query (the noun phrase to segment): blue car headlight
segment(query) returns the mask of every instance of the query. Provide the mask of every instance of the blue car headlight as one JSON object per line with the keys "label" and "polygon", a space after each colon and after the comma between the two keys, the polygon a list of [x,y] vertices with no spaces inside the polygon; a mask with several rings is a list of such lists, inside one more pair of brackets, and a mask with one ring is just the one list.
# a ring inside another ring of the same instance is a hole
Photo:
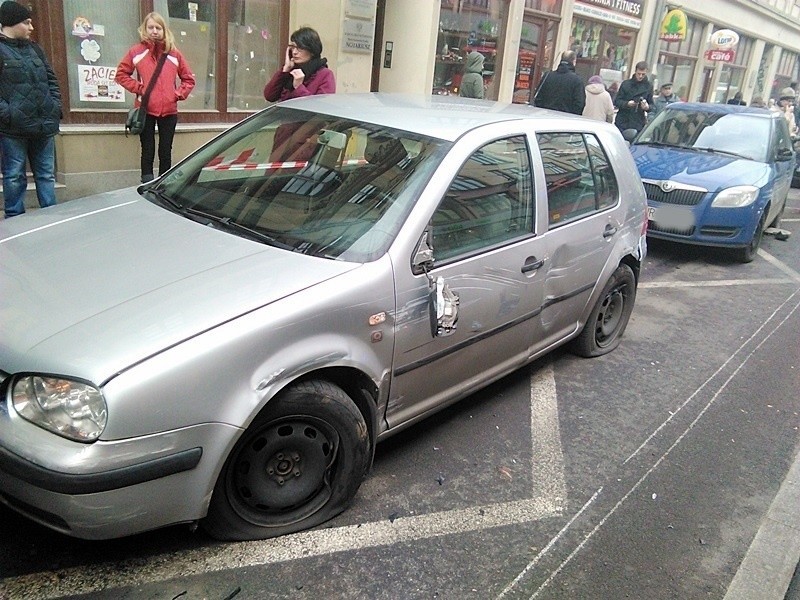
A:
{"label": "blue car headlight", "polygon": [[17,379],[13,384],[12,401],[14,408],[21,417],[40,427],[71,440],[82,442],[92,442],[99,438],[107,424],[107,407],[105,399],[100,390],[88,383],[63,378],[40,375],[27,375]]}
{"label": "blue car headlight", "polygon": [[720,191],[712,202],[712,207],[727,208],[738,208],[748,206],[757,200],[759,188],[745,185],[746,186],[736,186]]}

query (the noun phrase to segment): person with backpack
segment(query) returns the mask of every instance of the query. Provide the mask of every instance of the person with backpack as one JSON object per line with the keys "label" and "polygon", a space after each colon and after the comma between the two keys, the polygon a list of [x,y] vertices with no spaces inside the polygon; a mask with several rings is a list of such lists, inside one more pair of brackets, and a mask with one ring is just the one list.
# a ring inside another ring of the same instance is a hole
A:
{"label": "person with backpack", "polygon": [[30,40],[33,29],[31,11],[20,3],[8,0],[0,4],[0,159],[3,178],[4,214],[7,218],[25,213],[24,198],[27,187],[26,160],[30,162],[40,207],[45,208],[56,204],[55,187],[55,136],[58,132],[62,113],[60,88],[56,76],[39,45]]}

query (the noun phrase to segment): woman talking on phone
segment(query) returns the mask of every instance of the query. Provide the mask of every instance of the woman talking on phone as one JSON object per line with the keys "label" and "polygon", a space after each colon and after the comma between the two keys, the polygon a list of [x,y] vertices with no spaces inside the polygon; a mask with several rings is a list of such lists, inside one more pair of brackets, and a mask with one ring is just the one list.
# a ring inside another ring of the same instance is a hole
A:
{"label": "woman talking on phone", "polygon": [[264,95],[266,100],[272,102],[311,95],[335,93],[335,79],[333,73],[327,66],[327,59],[321,57],[322,51],[322,45],[319,35],[314,29],[307,27],[302,27],[290,35],[290,43],[286,50],[284,66],[276,72],[265,86]]}

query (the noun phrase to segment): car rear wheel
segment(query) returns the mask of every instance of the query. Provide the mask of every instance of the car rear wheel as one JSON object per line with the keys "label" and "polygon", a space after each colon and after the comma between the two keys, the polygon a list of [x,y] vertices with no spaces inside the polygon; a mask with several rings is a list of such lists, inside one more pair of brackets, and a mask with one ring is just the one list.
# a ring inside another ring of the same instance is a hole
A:
{"label": "car rear wheel", "polygon": [[271,401],[238,441],[224,466],[212,495],[207,517],[202,524],[205,530],[215,538],[227,540],[264,539],[298,531],[323,523],[344,510],[357,492],[367,469],[370,447],[367,427],[362,414],[342,389],[328,382],[313,380],[295,384]]}
{"label": "car rear wheel", "polygon": [[636,293],[636,281],[633,272],[629,266],[621,264],[610,277],[579,336],[573,340],[571,347],[572,352],[582,357],[594,357],[603,355],[615,349],[618,345],[630,318],[634,305]]}

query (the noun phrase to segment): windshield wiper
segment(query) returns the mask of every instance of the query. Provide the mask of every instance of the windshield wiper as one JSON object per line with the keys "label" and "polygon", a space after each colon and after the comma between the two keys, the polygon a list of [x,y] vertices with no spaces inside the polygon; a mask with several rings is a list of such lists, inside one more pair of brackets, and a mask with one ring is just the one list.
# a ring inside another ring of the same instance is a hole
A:
{"label": "windshield wiper", "polygon": [[676,146],[673,144],[663,142],[655,141],[640,141],[635,142],[635,145],[646,145],[658,147],[682,147],[680,146]]}
{"label": "windshield wiper", "polygon": [[184,212],[184,207],[178,202],[171,197],[166,194],[162,189],[158,188],[149,188],[142,191],[148,192],[154,195],[158,201],[162,203],[167,205],[174,210],[180,212]]}
{"label": "windshield wiper", "polygon": [[693,147],[694,150],[703,151],[716,154],[722,154],[739,158],[747,159],[752,161],[752,158],[735,152],[724,150],[708,147]]}
{"label": "windshield wiper", "polygon": [[186,207],[182,210],[187,214],[203,218],[209,221],[208,225],[212,225],[221,226],[226,229],[256,241],[264,242],[288,250],[294,250],[293,246],[280,242],[274,237],[255,229],[241,224],[231,219],[230,217],[217,215],[193,208]]}

